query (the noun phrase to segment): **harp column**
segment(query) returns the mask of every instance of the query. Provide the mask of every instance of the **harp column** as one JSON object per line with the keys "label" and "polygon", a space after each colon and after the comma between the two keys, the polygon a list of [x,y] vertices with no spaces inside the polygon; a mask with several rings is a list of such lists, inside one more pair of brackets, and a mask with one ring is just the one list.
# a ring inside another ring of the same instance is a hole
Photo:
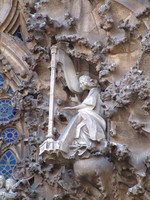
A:
{"label": "harp column", "polygon": [[50,90],[49,107],[49,119],[48,130],[48,134],[46,135],[47,139],[40,145],[39,150],[39,155],[42,155],[44,152],[53,151],[55,150],[55,141],[53,139],[53,135],[54,119],[54,107],[55,91],[55,85],[56,73],[57,61],[56,57],[57,53],[57,46],[52,46],[51,49],[51,62],[50,66],[51,70],[50,85]]}
{"label": "harp column", "polygon": [[51,62],[51,72],[50,91],[49,106],[49,118],[48,131],[47,138],[51,138],[53,137],[53,133],[54,119],[54,105],[55,91],[55,87],[56,71],[57,63],[56,59],[57,47],[55,46],[54,45],[51,49],[51,57],[52,55]]}

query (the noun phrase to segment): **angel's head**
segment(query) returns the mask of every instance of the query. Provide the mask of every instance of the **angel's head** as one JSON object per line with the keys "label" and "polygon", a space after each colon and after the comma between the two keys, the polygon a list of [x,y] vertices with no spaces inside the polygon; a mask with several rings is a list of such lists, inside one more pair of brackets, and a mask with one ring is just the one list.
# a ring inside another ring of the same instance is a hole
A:
{"label": "angel's head", "polygon": [[79,79],[80,86],[83,90],[90,89],[96,87],[97,87],[97,80],[91,78],[90,76],[86,75],[82,75]]}
{"label": "angel's head", "polygon": [[15,180],[11,178],[8,178],[6,181],[5,186],[7,191],[10,191],[8,190],[12,189],[13,185],[15,184]]}

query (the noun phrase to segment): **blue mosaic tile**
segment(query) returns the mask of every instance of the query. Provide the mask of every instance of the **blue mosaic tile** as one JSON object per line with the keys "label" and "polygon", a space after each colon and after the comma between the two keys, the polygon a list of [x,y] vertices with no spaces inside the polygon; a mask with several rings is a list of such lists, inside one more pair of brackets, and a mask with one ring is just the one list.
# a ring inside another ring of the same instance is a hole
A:
{"label": "blue mosaic tile", "polygon": [[3,134],[1,134],[4,139],[4,140],[6,143],[10,143],[16,141],[18,138],[18,133],[15,129],[11,128],[9,128],[5,129],[2,133]]}
{"label": "blue mosaic tile", "polygon": [[17,109],[16,109],[12,107],[11,100],[7,99],[2,99],[4,100],[0,100],[0,122],[5,122],[9,121],[14,118],[14,117],[17,113]]}
{"label": "blue mosaic tile", "polygon": [[9,87],[8,94],[12,95],[13,94],[13,90],[10,88]]}
{"label": "blue mosaic tile", "polygon": [[4,79],[2,75],[0,73],[0,88],[3,88],[4,86]]}
{"label": "blue mosaic tile", "polygon": [[6,180],[7,179],[10,178],[12,174],[12,171],[16,164],[16,159],[13,153],[11,152],[13,151],[8,150],[8,151],[4,153],[0,160],[0,174],[4,176]]}

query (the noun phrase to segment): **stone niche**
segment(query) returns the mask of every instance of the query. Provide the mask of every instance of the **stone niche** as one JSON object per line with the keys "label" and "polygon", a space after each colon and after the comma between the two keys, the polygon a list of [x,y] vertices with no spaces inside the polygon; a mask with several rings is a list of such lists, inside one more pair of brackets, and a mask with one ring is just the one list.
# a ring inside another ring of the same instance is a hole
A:
{"label": "stone niche", "polygon": [[[12,174],[11,189],[7,189],[3,186],[0,190],[0,197],[7,199],[68,200],[150,200],[150,124],[150,71],[149,67],[150,59],[150,0],[38,0],[12,0],[8,1],[2,0],[0,6],[0,73],[6,80],[6,88],[0,90],[0,100],[7,98],[11,99],[13,107],[19,111],[15,119],[6,124],[1,123],[2,129],[10,125],[18,129],[21,134],[18,142],[8,145],[2,140],[1,145],[1,158],[7,150],[13,151],[17,163]],[[6,95],[9,85],[14,92],[12,96]],[[5,182],[3,177],[0,177],[1,182]]]}

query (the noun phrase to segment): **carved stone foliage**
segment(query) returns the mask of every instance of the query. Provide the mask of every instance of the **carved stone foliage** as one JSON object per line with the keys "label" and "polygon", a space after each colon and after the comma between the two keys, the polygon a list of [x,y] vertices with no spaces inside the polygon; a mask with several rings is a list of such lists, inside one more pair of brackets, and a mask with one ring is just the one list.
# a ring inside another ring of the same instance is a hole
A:
{"label": "carved stone foliage", "polygon": [[[149,124],[150,114],[150,81],[149,77],[150,73],[149,67],[150,59],[150,2],[146,0],[41,0],[12,0],[8,1],[2,0],[0,4],[0,78],[4,79],[4,87],[0,87],[0,105],[5,103],[7,99],[14,110],[8,117],[17,109],[12,119],[1,122],[0,114],[0,134],[1,148],[0,163],[5,157],[11,155],[15,162],[11,176],[14,181],[10,189],[6,189],[4,185],[0,189],[0,196],[6,199],[69,200],[104,200],[146,200],[150,199],[149,175],[150,161],[150,128]],[[52,83],[50,87],[52,70],[55,74],[54,103],[51,102]],[[86,86],[82,91],[79,86],[80,77],[90,77],[87,82],[92,83],[92,87],[80,83],[81,87]],[[52,119],[53,124],[51,138],[46,138],[49,134],[49,119]],[[53,104],[53,119],[48,117],[51,112],[48,108]],[[7,143],[9,133],[13,136],[12,142]],[[57,48],[54,60],[51,48]],[[17,38],[16,30],[22,35]],[[8,181],[10,177],[4,176]],[[55,70],[51,69],[55,64]]]}

